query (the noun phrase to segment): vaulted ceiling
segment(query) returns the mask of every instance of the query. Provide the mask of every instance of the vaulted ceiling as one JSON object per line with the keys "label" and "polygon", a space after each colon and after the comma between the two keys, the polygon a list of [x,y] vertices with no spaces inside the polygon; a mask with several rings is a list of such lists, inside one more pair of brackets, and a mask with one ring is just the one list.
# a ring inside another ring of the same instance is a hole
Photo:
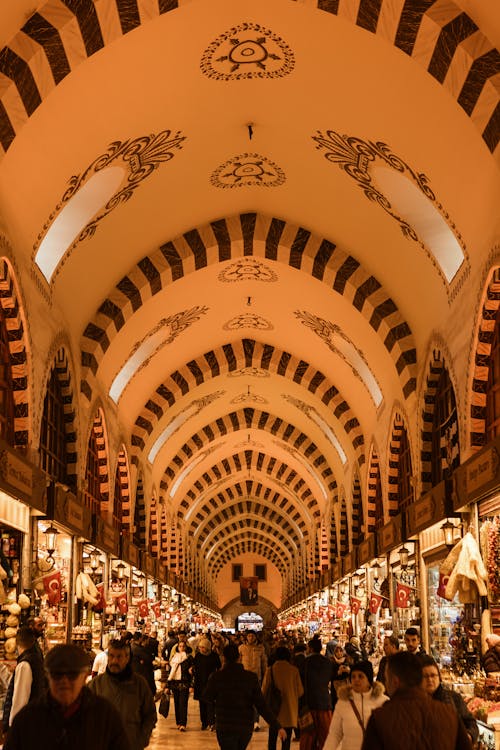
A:
{"label": "vaulted ceiling", "polygon": [[78,362],[82,409],[90,414],[98,400],[126,438],[134,464],[143,469],[173,515],[183,520],[212,579],[236,556],[247,551],[270,561],[285,580],[313,540],[320,520],[355,476],[363,477],[372,439],[386,435],[394,403],[414,414],[419,369],[437,321],[446,320],[467,279],[476,279],[499,233],[500,5],[480,0],[399,0],[190,0],[19,0],[0,6],[0,226],[15,251],[17,266],[33,286],[30,311],[34,321],[50,305],[50,328],[64,327]]}

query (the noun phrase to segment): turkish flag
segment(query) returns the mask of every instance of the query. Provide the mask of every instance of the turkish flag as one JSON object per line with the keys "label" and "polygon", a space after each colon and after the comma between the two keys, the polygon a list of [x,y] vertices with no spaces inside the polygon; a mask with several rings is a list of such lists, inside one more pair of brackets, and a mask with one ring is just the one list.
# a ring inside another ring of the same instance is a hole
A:
{"label": "turkish flag", "polygon": [[396,588],[396,606],[399,608],[407,608],[411,605],[409,600],[411,589],[407,586],[398,582]]}
{"label": "turkish flag", "polygon": [[51,606],[59,604],[61,597],[61,575],[60,570],[49,574],[43,577],[43,583],[45,591],[48,597],[48,601]]}
{"label": "turkish flag", "polygon": [[159,619],[161,614],[161,602],[158,601],[158,602],[151,604],[151,609],[156,619]]}
{"label": "turkish flag", "polygon": [[374,592],[371,593],[369,607],[371,614],[376,614],[381,605],[383,598],[382,596]]}
{"label": "turkish flag", "polygon": [[116,605],[118,609],[121,614],[126,614],[128,611],[128,604],[126,591],[121,594],[115,598]]}
{"label": "turkish flag", "polygon": [[357,615],[359,612],[361,604],[361,600],[358,598],[354,597],[350,597],[350,605],[352,614]]}
{"label": "turkish flag", "polygon": [[438,596],[442,598],[447,599],[446,594],[445,595],[447,585],[449,580],[449,574],[439,573],[439,584],[436,592]]}
{"label": "turkish flag", "polygon": [[339,602],[338,601],[336,608],[336,615],[338,619],[340,619],[344,616],[346,608],[346,604]]}
{"label": "turkish flag", "polygon": [[93,611],[103,611],[106,607],[106,601],[104,595],[104,585],[105,584],[101,583],[96,586],[98,593],[98,600],[97,604],[93,605]]}
{"label": "turkish flag", "polygon": [[149,600],[145,599],[140,601],[137,604],[139,617],[143,618],[147,617],[149,613],[148,601]]}

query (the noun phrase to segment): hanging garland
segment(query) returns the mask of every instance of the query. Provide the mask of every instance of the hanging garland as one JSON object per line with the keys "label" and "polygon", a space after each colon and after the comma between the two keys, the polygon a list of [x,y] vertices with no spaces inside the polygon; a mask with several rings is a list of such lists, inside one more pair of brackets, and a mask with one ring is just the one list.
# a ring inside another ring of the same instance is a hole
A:
{"label": "hanging garland", "polygon": [[490,599],[495,602],[500,602],[500,568],[499,564],[500,556],[500,519],[497,517],[488,522],[487,535],[487,561],[488,583],[490,594]]}

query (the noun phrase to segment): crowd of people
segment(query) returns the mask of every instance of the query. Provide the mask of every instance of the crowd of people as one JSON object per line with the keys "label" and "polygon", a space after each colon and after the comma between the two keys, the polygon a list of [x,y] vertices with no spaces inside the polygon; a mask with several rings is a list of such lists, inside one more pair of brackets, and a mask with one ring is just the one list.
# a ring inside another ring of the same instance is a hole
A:
{"label": "crowd of people", "polygon": [[[171,696],[178,731],[186,732],[190,695],[199,703],[200,730],[215,731],[220,750],[245,750],[254,732],[261,731],[260,716],[269,724],[268,750],[276,750],[279,739],[283,750],[289,750],[294,734],[301,750],[470,750],[478,740],[478,727],[461,696],[442,685],[440,669],[435,660],[423,651],[417,629],[409,627],[401,642],[395,634],[386,636],[376,678],[373,663],[355,635],[342,645],[335,637],[324,644],[318,634],[305,642],[294,634],[266,633],[262,639],[253,630],[242,633],[188,633],[170,631],[161,645],[154,634],[121,632],[109,641],[106,649],[91,659],[88,651],[76,644],[60,644],[44,654],[43,629],[35,622],[19,629],[16,637],[18,650],[17,663],[6,691],[3,713],[4,750],[34,750],[43,747],[83,750],[145,750],[157,721],[157,703],[162,696]],[[485,665],[497,668],[500,637],[490,636],[490,650],[485,656]]]}

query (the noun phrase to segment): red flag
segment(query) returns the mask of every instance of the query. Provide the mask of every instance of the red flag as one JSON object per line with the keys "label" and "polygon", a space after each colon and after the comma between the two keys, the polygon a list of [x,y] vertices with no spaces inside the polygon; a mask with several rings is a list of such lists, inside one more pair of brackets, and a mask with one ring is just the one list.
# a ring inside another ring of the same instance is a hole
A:
{"label": "red flag", "polygon": [[350,597],[350,605],[352,614],[357,615],[359,612],[361,604],[361,600],[358,598],[354,597]]}
{"label": "red flag", "polygon": [[441,573],[439,575],[439,584],[436,594],[442,598],[447,599],[446,594],[445,594],[450,575]]}
{"label": "red flag", "polygon": [[336,615],[338,619],[341,619],[344,615],[346,608],[346,604],[339,602],[338,601],[336,608]]}
{"label": "red flag", "polygon": [[372,592],[369,605],[370,613],[376,614],[381,605],[383,598],[382,596],[374,592]]}
{"label": "red flag", "polygon": [[61,597],[61,575],[60,571],[55,571],[43,577],[43,583],[45,591],[48,597],[48,601],[51,606],[59,604]]}
{"label": "red flag", "polygon": [[161,614],[161,602],[158,601],[158,602],[151,604],[151,609],[156,619],[159,619]]}
{"label": "red flag", "polygon": [[407,608],[411,605],[409,599],[411,591],[410,587],[407,586],[398,582],[396,588],[396,606],[399,608]]}
{"label": "red flag", "polygon": [[93,605],[93,611],[103,611],[106,606],[106,600],[104,596],[104,583],[100,583],[96,586],[98,593],[98,600],[97,604]]}
{"label": "red flag", "polygon": [[149,600],[145,599],[140,601],[137,604],[139,617],[143,618],[147,617],[149,613],[148,601]]}
{"label": "red flag", "polygon": [[115,598],[116,605],[118,609],[121,614],[126,614],[128,611],[128,606],[127,595],[125,591]]}

